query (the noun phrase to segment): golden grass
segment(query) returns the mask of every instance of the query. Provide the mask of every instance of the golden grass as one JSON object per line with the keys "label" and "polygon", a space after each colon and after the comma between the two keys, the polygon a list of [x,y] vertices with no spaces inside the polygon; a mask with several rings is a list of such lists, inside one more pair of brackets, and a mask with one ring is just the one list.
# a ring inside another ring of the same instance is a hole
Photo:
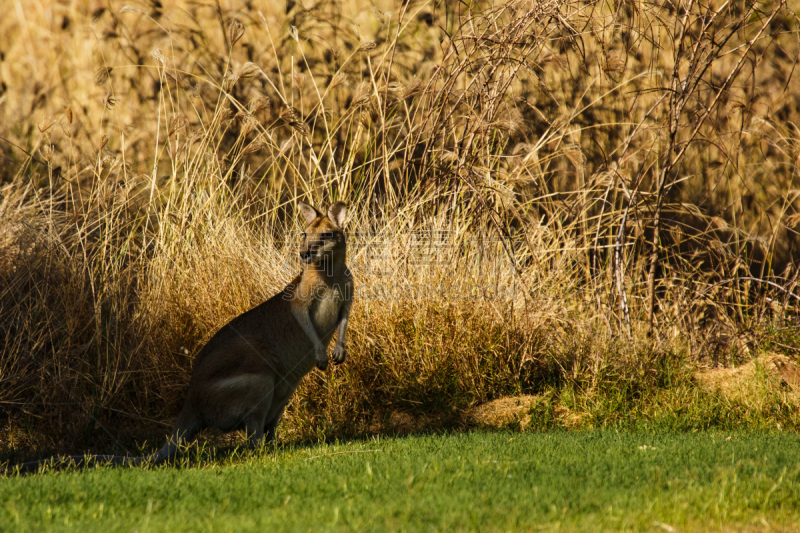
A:
{"label": "golden grass", "polygon": [[800,407],[800,367],[793,359],[781,354],[770,353],[755,358],[740,366],[731,368],[719,368],[697,372],[694,377],[705,388],[720,395],[729,401],[736,401],[752,403],[765,402],[765,393],[782,386],[787,397]]}
{"label": "golden grass", "polygon": [[568,386],[592,396],[621,382],[623,390],[660,386],[674,357],[728,364],[758,349],[766,330],[797,327],[797,132],[796,18],[790,5],[702,2],[680,12],[669,5],[630,1],[608,4],[566,1],[364,3],[360,1],[195,3],[180,1],[129,5],[113,0],[92,11],[78,0],[16,2],[0,25],[0,403],[8,421],[5,436],[61,449],[123,446],[160,439],[179,407],[195,352],[223,323],[278,291],[298,271],[296,200],[320,204],[342,199],[351,204],[349,263],[358,283],[346,365],[326,374],[314,373],[302,385],[282,427],[290,438],[326,437],[404,426],[462,424],[464,412],[498,398],[534,396]]}

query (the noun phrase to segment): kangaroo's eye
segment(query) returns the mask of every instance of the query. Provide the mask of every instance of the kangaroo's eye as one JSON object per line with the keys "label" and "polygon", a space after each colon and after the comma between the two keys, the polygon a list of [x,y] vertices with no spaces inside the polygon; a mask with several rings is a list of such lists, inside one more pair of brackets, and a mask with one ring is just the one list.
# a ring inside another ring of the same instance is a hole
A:
{"label": "kangaroo's eye", "polygon": [[321,236],[324,239],[332,239],[333,237],[333,233],[322,233]]}

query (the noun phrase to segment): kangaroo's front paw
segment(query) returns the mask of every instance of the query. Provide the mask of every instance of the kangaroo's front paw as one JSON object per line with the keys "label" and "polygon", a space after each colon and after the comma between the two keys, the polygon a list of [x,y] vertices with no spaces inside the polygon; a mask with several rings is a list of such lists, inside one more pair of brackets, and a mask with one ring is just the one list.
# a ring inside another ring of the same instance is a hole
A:
{"label": "kangaroo's front paw", "polygon": [[323,347],[319,347],[316,352],[316,367],[321,370],[325,370],[327,368],[329,360],[327,356],[326,351]]}
{"label": "kangaroo's front paw", "polygon": [[344,346],[336,345],[334,349],[333,356],[334,363],[338,365],[344,362],[346,358],[347,354],[346,350]]}

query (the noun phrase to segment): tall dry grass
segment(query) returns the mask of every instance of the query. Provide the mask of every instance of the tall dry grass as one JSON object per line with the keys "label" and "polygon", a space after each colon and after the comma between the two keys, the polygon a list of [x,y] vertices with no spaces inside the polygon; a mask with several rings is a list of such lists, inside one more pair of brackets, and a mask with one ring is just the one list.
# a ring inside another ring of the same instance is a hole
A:
{"label": "tall dry grass", "polygon": [[283,430],[296,437],[350,435],[382,428],[393,412],[413,413],[440,424],[457,424],[464,408],[507,394],[552,392],[565,383],[587,395],[618,386],[633,398],[645,387],[662,387],[666,368],[687,358],[725,364],[756,350],[765,333],[796,328],[797,164],[797,16],[783,2],[585,2],[581,1],[437,2],[157,2],[132,4],[35,1],[17,2],[0,23],[0,180],[0,403],[6,416],[5,445],[39,444],[62,449],[116,447],[160,439],[180,406],[195,352],[222,324],[276,292],[296,273],[296,201],[351,203],[349,262],[358,284],[346,366],[308,377],[290,407]]}

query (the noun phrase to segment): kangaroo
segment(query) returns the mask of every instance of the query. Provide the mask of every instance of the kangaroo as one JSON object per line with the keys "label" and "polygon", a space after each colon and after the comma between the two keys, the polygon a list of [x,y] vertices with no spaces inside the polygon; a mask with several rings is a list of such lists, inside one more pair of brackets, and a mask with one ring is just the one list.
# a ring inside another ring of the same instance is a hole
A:
{"label": "kangaroo", "polygon": [[342,201],[332,204],[324,214],[311,205],[298,202],[299,209],[306,223],[299,254],[305,266],[299,275],[280,292],[256,307],[236,317],[220,329],[199,352],[195,360],[186,399],[169,438],[158,452],[146,457],[100,456],[74,456],[60,460],[42,460],[18,465],[21,472],[34,471],[44,463],[85,465],[90,462],[119,465],[123,464],[138,465],[146,461],[158,464],[173,458],[184,441],[190,440],[204,428],[216,428],[226,432],[244,428],[252,446],[265,439],[272,440],[285,407],[303,377],[315,368],[326,370],[328,363],[327,348],[335,331],[337,339],[333,352],[333,362],[340,365],[346,359],[345,339],[353,292],[353,279],[346,265],[346,240],[343,228],[348,208]]}

